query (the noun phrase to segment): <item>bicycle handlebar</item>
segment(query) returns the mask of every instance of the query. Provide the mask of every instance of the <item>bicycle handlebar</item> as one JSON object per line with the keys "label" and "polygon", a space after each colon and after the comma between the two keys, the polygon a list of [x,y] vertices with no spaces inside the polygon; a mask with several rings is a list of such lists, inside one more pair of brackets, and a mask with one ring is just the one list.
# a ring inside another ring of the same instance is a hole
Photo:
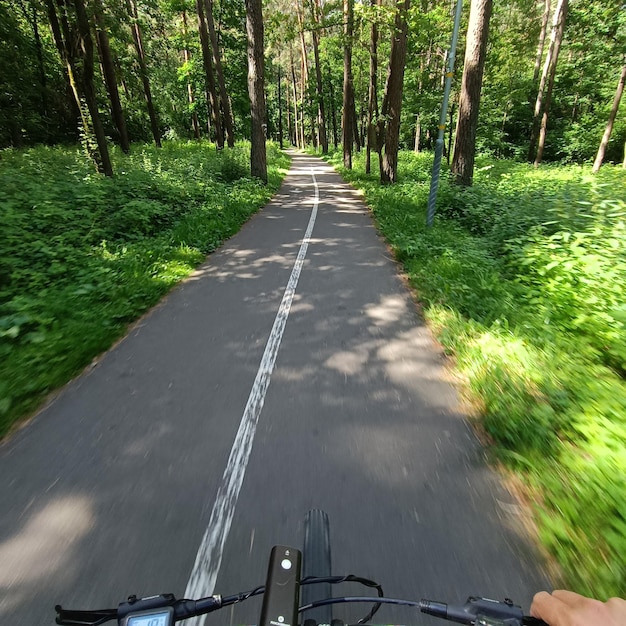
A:
{"label": "bicycle handlebar", "polygon": [[[473,626],[547,626],[543,621],[529,616],[525,616],[521,608],[508,599],[502,602],[478,597],[470,596],[464,605],[457,606],[429,600],[422,600],[418,602],[384,597],[380,585],[372,581],[351,575],[342,577],[310,578],[304,579],[301,584],[352,582],[360,582],[370,587],[377,587],[380,595],[376,597],[355,596],[351,597],[330,598],[303,606],[298,609],[300,613],[309,609],[328,604],[347,603],[373,603],[375,607],[366,618],[358,622],[363,624],[371,618],[381,604],[396,604],[419,608],[421,612],[450,621]],[[63,609],[59,604],[55,608],[57,612],[56,623],[62,626],[99,626],[108,621],[117,619],[119,624],[127,616],[147,610],[173,607],[174,621],[178,621],[212,612],[224,607],[246,600],[250,597],[264,593],[265,588],[261,586],[249,591],[226,597],[216,595],[196,600],[178,599],[172,594],[163,594],[140,599],[133,595],[115,609],[107,609],[91,611]]]}
{"label": "bicycle handlebar", "polygon": [[98,626],[108,621],[116,619],[120,622],[129,615],[146,610],[170,607],[174,608],[174,620],[179,621],[214,611],[224,606],[221,596],[217,595],[197,600],[178,599],[172,594],[163,594],[140,599],[135,596],[129,597],[127,601],[120,604],[117,609],[107,609],[91,611],[63,609],[59,604],[55,608],[57,614],[56,623],[68,626]]}
{"label": "bicycle handlebar", "polygon": [[[525,616],[520,606],[514,604],[512,600],[506,599],[502,602],[479,597],[469,597],[465,604],[461,606],[449,605],[444,603],[425,600],[420,601],[420,610],[427,614],[463,624],[487,623],[494,626],[500,624],[514,626],[518,625],[529,626],[547,626],[542,620],[529,616]],[[480,622],[479,618],[488,618],[488,620]]]}

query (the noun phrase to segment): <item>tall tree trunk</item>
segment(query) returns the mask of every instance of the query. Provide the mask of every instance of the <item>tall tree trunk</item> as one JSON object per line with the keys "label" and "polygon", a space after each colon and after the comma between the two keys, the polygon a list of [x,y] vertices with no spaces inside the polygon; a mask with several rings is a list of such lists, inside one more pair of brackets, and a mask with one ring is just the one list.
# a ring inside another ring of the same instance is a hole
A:
{"label": "tall tree trunk", "polygon": [[[187,83],[187,88],[188,100],[192,114],[192,126],[195,139],[199,140],[201,136],[200,133],[200,127],[198,117],[194,107],[195,101],[192,84],[188,76]],[[187,14],[185,10],[182,11],[184,45],[183,52],[185,64],[189,64],[190,60],[190,53],[187,45],[188,27]]]}
{"label": "tall tree trunk", "polygon": [[248,42],[248,89],[251,107],[251,175],[267,183],[268,179],[267,170],[265,124],[266,116],[266,108],[264,84],[264,29],[262,11],[262,0],[246,0],[246,22]]}
{"label": "tall tree trunk", "polygon": [[[99,114],[93,77],[94,71],[93,44],[89,23],[83,0],[74,0],[75,21],[76,29],[70,29],[67,4],[61,0],[57,0],[56,8],[53,0],[46,0],[49,18],[54,40],[66,69],[66,74],[80,114],[84,135],[85,146],[98,171],[108,176],[113,174],[106,138]],[[76,31],[74,38],[69,34]]]}
{"label": "tall tree trunk", "polygon": [[352,53],[353,25],[354,13],[354,0],[343,0],[344,22],[344,35],[345,39],[344,46],[344,67],[343,100],[342,136],[343,152],[343,159],[344,167],[352,170],[352,149],[354,124],[353,115],[353,102]]}
{"label": "tall tree trunk", "polygon": [[302,0],[296,0],[295,5],[298,22],[300,44],[301,50],[301,58],[302,80],[304,86],[308,85],[309,78],[308,71],[308,57],[305,38],[304,13],[304,9],[299,2]]}
{"label": "tall tree trunk", "polygon": [[227,144],[230,148],[234,147],[235,138],[234,133],[233,116],[229,97],[226,88],[221,59],[221,52],[216,34],[213,16],[213,0],[205,0],[206,18],[212,48],[213,56],[219,89],[223,119],[223,125],[226,132],[226,138]]}
{"label": "tall tree trunk", "polygon": [[219,103],[219,99],[217,93],[212,63],[212,55],[209,42],[208,30],[206,20],[203,0],[196,0],[196,6],[198,18],[198,25],[203,61],[205,81],[207,109],[211,120],[215,129],[215,139],[218,150],[224,148],[224,140]]}
{"label": "tall tree trunk", "polygon": [[337,113],[335,101],[335,92],[333,84],[332,75],[329,67],[327,67],[327,72],[326,72],[328,84],[330,100],[331,117],[331,121],[333,134],[333,138],[334,148],[337,149],[339,144],[339,138],[337,118]]}
{"label": "tall tree trunk", "polygon": [[381,183],[385,184],[397,182],[397,163],[399,143],[399,135],[404,73],[406,59],[408,26],[407,22],[410,0],[398,0],[396,7],[396,13],[389,68],[382,110],[382,116],[385,120],[384,147],[384,155],[381,162],[380,175]]}
{"label": "tall tree trunk", "polygon": [[564,0],[561,18],[559,21],[556,33],[553,62],[549,72],[548,86],[545,98],[543,104],[542,116],[537,148],[537,153],[534,162],[534,166],[538,167],[542,160],[547,132],[547,128],[548,118],[554,84],[559,53],[564,33],[568,4],[567,0]]}
{"label": "tall tree trunk", "polygon": [[[430,41],[425,56],[425,69],[427,70],[428,84],[432,84],[433,75],[432,68],[432,60],[434,56],[433,49],[433,43],[434,42]],[[420,79],[419,91],[421,94],[423,87],[423,81],[421,77]]]}
{"label": "tall tree trunk", "polygon": [[319,48],[320,36],[319,29],[321,25],[321,7],[318,0],[311,1],[311,9],[313,18],[314,26],[312,33],[317,89],[318,111],[319,121],[318,119],[319,139],[322,150],[322,154],[328,154],[328,142],[326,128],[326,119],[323,92],[322,70],[320,62]]}
{"label": "tall tree trunk", "polygon": [[492,9],[492,0],[472,0],[470,10],[465,56],[456,132],[454,155],[451,168],[454,182],[466,186],[472,185],[474,168],[476,136],[483,75],[488,37],[489,25]]}
{"label": "tall tree trunk", "polygon": [[[192,109],[191,118],[193,133],[195,139],[198,140],[201,138],[200,126],[198,116],[196,111]],[[191,108],[193,108],[195,104],[195,100],[192,85],[190,81],[187,84],[188,100]]]}
{"label": "tall tree trunk", "polygon": [[542,22],[539,39],[534,70],[533,83],[536,83],[539,77],[545,42],[551,7],[551,0],[544,0],[544,12],[542,18]]}
{"label": "tall tree trunk", "polygon": [[[376,139],[374,123],[374,119],[378,117],[378,102],[377,87],[378,65],[378,27],[376,19],[372,20],[370,39],[370,54],[369,77],[368,100],[367,125],[366,154],[366,163],[365,168],[368,175],[371,171],[371,156],[372,144],[376,148]],[[373,9],[378,6],[380,0],[369,0]]]}
{"label": "tall tree trunk", "polygon": [[47,81],[43,53],[43,47],[39,30],[37,6],[35,3],[31,3],[31,7],[27,7],[22,0],[19,0],[20,8],[26,20],[31,26],[33,33],[37,58],[37,64],[40,92],[40,101],[41,107],[39,113],[42,119],[47,121],[48,117]]}
{"label": "tall tree trunk", "polygon": [[[306,143],[305,122],[305,112],[307,109],[308,96],[309,74],[308,57],[305,36],[304,13],[304,7],[300,5],[300,0],[296,0],[295,5],[298,22],[298,26],[301,52],[301,106],[300,110],[301,116],[301,142],[303,149]],[[312,128],[315,123],[312,120]]]}
{"label": "tall tree trunk", "polygon": [[93,0],[94,12],[96,27],[95,31],[101,63],[103,73],[110,101],[112,117],[117,131],[121,148],[127,155],[130,151],[130,143],[123,111],[119,94],[117,79],[114,67],[112,54],[110,48],[106,24],[104,16],[104,9],[101,0]]}
{"label": "tall tree trunk", "polygon": [[354,85],[351,91],[351,110],[352,108],[351,116],[353,123],[354,142],[358,153],[360,152],[361,146],[360,132],[359,125],[359,119],[357,115],[356,107],[355,90]]}
{"label": "tall tree trunk", "polygon": [[[561,43],[563,36],[568,5],[568,0],[559,0],[554,14],[550,45],[546,57],[535,103],[528,157],[530,162],[535,160],[538,165],[542,158],[537,161],[535,154],[540,133],[540,123],[543,124],[543,116],[545,109],[549,107],[549,102],[551,95]],[[545,117],[547,126],[547,111]]]}
{"label": "tall tree trunk", "polygon": [[455,106],[453,102],[450,107],[449,114],[450,120],[448,126],[448,140],[447,149],[446,153],[445,153],[448,165],[450,165],[450,161],[452,146],[453,135],[452,131],[454,119],[454,112]]}
{"label": "tall tree trunk", "polygon": [[41,103],[42,107],[41,112],[43,119],[48,119],[48,113],[47,81],[44,63],[43,52],[43,48],[39,31],[37,11],[36,6],[32,6],[32,27],[35,40],[38,63],[38,68],[41,91]]}
{"label": "tall tree trunk", "polygon": [[421,128],[421,123],[420,114],[416,114],[416,127],[414,147],[414,152],[419,154],[420,150]]}
{"label": "tall tree trunk", "polygon": [[293,57],[293,50],[290,42],[290,61],[292,81],[294,112],[294,131],[295,129],[294,137],[295,141],[294,143],[297,148],[303,147],[300,142],[299,125],[298,108],[297,87],[297,83],[294,60]]}
{"label": "tall tree trunk", "polygon": [[[359,108],[357,116],[356,105],[357,99],[356,97],[357,89],[355,86],[355,126],[358,137],[357,142],[357,149],[360,153],[361,147],[365,148],[367,139],[366,140],[367,117],[368,102],[366,98],[359,98],[358,101]],[[358,92],[363,93],[366,91],[369,85],[369,77],[367,78],[368,82],[366,86],[365,82],[364,58],[362,55],[359,62],[359,71],[358,75],[360,79]]]}
{"label": "tall tree trunk", "polygon": [[63,73],[66,80],[66,98],[71,111],[70,117],[73,121],[82,116],[79,99],[77,99],[73,88],[74,80],[69,74],[71,67],[69,63],[68,52],[65,46],[66,37],[69,37],[69,28],[62,26],[64,16],[63,12],[57,17],[54,0],[45,0],[46,9],[51,32],[54,43],[62,63]]}
{"label": "tall tree trunk", "polygon": [[160,133],[155,109],[153,103],[143,43],[137,8],[134,0],[126,0],[126,5],[129,16],[131,19],[131,31],[134,45],[137,55],[147,108],[150,121],[151,130],[156,147],[161,147]]}
{"label": "tall tree trunk", "polygon": [[581,93],[576,93],[574,97],[574,101],[573,103],[571,115],[571,119],[572,125],[578,121],[580,109],[581,109],[580,104]]}
{"label": "tall tree trunk", "polygon": [[286,104],[287,124],[287,128],[289,141],[291,145],[295,145],[293,138],[293,127],[292,123],[291,102],[290,90],[289,81],[289,76],[287,73],[285,77],[286,85],[285,94]]}
{"label": "tall tree trunk", "polygon": [[306,146],[305,123],[305,113],[304,98],[304,94],[302,94],[300,110],[299,129],[300,133],[300,137],[299,139],[301,148],[304,149]]}
{"label": "tall tree trunk", "polygon": [[282,87],[281,68],[278,64],[277,88],[278,98],[278,109],[279,117],[278,124],[279,144],[281,151],[283,148],[283,125],[282,102]]}
{"label": "tall tree trunk", "polygon": [[626,65],[624,63],[614,98],[608,122],[604,132],[592,170],[594,173],[598,172],[603,162],[607,146],[610,139],[615,119],[616,118],[620,103],[626,81]]}
{"label": "tall tree trunk", "polygon": [[113,176],[112,165],[110,159],[106,137],[98,109],[96,89],[94,83],[94,53],[89,20],[83,0],[73,0],[76,12],[78,31],[80,39],[79,47],[81,52],[82,66],[79,71],[86,103],[90,114],[97,145],[97,156],[99,157],[98,170],[108,176]]}

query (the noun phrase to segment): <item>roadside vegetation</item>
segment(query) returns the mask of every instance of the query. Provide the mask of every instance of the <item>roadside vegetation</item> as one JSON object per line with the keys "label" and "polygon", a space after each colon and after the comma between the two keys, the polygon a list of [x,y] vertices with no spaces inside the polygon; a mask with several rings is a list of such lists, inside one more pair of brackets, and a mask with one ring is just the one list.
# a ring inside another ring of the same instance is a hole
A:
{"label": "roadside vegetation", "polygon": [[134,144],[130,155],[112,153],[117,176],[109,178],[96,174],[79,148],[35,148],[24,151],[3,150],[0,165],[0,368],[0,436],[5,434],[16,420],[36,408],[50,391],[65,383],[124,333],[128,325],[156,303],[172,286],[190,273],[214,248],[237,231],[253,212],[265,204],[277,189],[290,160],[270,143],[268,147],[268,186],[250,178],[249,144],[237,144],[234,149],[218,152],[209,142],[166,142],[162,149]]}
{"label": "roadside vegetation", "polygon": [[526,487],[543,544],[556,559],[569,588],[598,597],[623,596],[626,591],[626,297],[626,170],[608,165],[594,176],[589,166],[533,166],[501,160],[479,159],[473,188],[453,185],[442,175],[435,226],[429,230],[424,226],[433,154],[400,153],[400,183],[381,187],[376,176],[365,176],[362,154],[356,158],[352,172],[341,167],[341,154],[335,153],[330,159],[345,178],[363,190],[379,226],[405,268],[423,306],[425,316],[446,350],[453,356],[466,395],[474,405],[498,459],[517,474]]}

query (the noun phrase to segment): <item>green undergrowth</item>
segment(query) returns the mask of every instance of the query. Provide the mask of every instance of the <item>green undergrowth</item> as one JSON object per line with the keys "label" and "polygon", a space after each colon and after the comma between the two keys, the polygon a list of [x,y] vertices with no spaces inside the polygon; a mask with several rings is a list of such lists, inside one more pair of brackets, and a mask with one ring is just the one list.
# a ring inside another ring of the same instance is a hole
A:
{"label": "green undergrowth", "polygon": [[520,476],[529,489],[541,540],[558,562],[568,587],[597,596],[626,595],[626,300],[626,170],[606,166],[594,177],[588,167],[531,166],[513,162],[479,160],[473,188],[463,189],[452,184],[442,175],[434,227],[428,231],[425,221],[432,155],[400,154],[400,182],[393,186],[379,186],[376,173],[365,176],[362,155],[357,155],[353,171],[342,169],[340,153],[329,157],[348,181],[363,189],[380,228],[403,263],[423,305],[425,314],[446,350],[453,356],[465,390],[479,411],[484,429],[491,436],[496,455]]}
{"label": "green undergrowth", "polygon": [[248,217],[272,197],[288,167],[289,159],[270,143],[268,147],[268,186],[249,178],[249,145],[239,143],[234,149],[217,152],[211,143],[166,142],[161,150],[148,146],[133,146],[130,156],[113,153],[115,176],[109,179],[96,174],[78,149],[46,148],[2,152],[0,165],[0,435],[5,434],[15,421],[37,407],[46,394],[67,381],[124,333],[127,325],[156,303],[169,289],[193,270],[208,254],[239,229]]}

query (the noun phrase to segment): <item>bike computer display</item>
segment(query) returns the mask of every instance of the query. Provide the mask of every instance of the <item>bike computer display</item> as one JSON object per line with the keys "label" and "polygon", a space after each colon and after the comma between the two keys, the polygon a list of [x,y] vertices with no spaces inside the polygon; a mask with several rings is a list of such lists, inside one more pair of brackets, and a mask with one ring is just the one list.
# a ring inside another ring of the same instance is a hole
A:
{"label": "bike computer display", "polygon": [[172,626],[174,623],[174,611],[172,606],[140,612],[126,616],[121,622],[121,626]]}

